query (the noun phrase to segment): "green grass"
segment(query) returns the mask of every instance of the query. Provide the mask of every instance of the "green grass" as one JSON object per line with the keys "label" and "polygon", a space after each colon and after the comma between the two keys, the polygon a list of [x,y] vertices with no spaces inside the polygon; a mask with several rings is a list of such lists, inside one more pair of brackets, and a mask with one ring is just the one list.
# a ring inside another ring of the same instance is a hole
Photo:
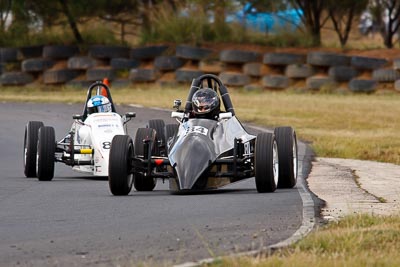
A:
{"label": "green grass", "polygon": [[397,254],[400,248],[400,216],[384,217],[380,217],[368,215],[353,215],[345,218],[338,222],[332,223],[309,235],[297,243],[287,248],[278,251],[268,257],[262,256],[254,258],[249,257],[235,258],[225,258],[220,261],[206,266],[247,266],[251,267],[288,266],[305,267],[312,266],[319,267],[349,266],[347,267],[370,266],[400,266],[400,259]]}

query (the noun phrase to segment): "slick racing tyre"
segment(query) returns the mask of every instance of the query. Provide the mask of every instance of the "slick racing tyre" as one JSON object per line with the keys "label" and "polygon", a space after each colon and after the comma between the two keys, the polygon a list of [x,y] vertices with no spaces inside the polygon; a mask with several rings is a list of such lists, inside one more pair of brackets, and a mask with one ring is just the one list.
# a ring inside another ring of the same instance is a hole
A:
{"label": "slick racing tyre", "polygon": [[37,121],[29,121],[27,125],[25,126],[24,145],[24,161],[23,159],[24,167],[24,172],[25,176],[29,178],[32,177],[36,177],[36,158],[37,150],[38,132],[40,128],[44,126],[43,122]]}
{"label": "slick racing tyre", "polygon": [[[144,156],[144,140],[150,140],[151,152],[153,154],[155,149],[154,148],[156,141],[156,130],[149,128],[139,128],[137,131],[134,144],[135,148],[136,156]],[[151,191],[155,188],[156,184],[156,179],[147,177],[146,178],[142,172],[136,172],[134,175],[134,186],[137,191]]]}
{"label": "slick racing tyre", "polygon": [[159,119],[152,119],[154,120],[149,120],[148,124],[148,128],[151,128],[155,130],[156,132],[156,138],[155,151],[155,155],[160,156],[165,156],[165,149],[166,139],[164,133],[165,124],[163,120]]}
{"label": "slick racing tyre", "polygon": [[38,134],[37,151],[36,174],[40,182],[41,181],[50,181],[54,178],[55,155],[56,143],[55,136],[55,132],[53,127],[45,126],[40,128]]}
{"label": "slick racing tyre", "polygon": [[256,188],[259,193],[272,192],[276,190],[278,183],[279,171],[279,167],[278,150],[277,143],[273,134],[269,133],[261,133],[257,135],[255,151],[255,176]]}
{"label": "slick racing tyre", "polygon": [[274,130],[275,137],[278,146],[279,166],[279,177],[278,188],[291,188],[295,186],[297,181],[298,167],[298,158],[296,132],[290,127],[279,127]]}
{"label": "slick racing tyre", "polygon": [[132,159],[134,155],[134,148],[132,140],[130,136],[126,135],[116,135],[112,140],[109,158],[109,173],[108,177],[109,185],[110,190],[113,195],[128,195],[131,190],[133,182],[132,163]]}

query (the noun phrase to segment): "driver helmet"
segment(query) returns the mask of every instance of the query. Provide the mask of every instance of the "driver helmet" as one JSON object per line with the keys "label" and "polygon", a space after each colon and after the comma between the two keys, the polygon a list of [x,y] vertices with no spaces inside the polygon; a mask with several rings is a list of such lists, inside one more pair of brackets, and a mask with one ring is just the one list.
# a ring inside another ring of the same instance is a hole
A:
{"label": "driver helmet", "polygon": [[88,114],[106,112],[111,112],[112,110],[111,104],[108,98],[104,96],[100,95],[97,95],[90,98],[87,104],[87,112]]}
{"label": "driver helmet", "polygon": [[194,94],[192,98],[192,103],[193,111],[196,117],[203,118],[215,119],[218,115],[220,111],[220,101],[218,95],[215,90],[208,88],[203,88],[198,90],[194,93]]}

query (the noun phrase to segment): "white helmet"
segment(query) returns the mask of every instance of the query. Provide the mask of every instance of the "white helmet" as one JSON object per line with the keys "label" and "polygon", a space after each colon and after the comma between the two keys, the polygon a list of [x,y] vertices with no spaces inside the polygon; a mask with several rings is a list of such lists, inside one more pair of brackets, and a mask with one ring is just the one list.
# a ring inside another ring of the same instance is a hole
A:
{"label": "white helmet", "polygon": [[104,96],[100,95],[97,95],[90,98],[87,104],[87,113],[89,114],[101,112],[111,112],[112,110],[111,104],[108,98]]}

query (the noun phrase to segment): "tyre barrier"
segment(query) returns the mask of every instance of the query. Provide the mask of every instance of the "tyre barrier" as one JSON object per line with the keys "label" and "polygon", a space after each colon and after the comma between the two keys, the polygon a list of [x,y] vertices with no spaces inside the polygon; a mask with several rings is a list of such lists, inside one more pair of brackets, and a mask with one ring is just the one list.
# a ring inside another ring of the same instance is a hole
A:
{"label": "tyre barrier", "polygon": [[224,71],[225,70],[224,63],[223,63],[219,61],[200,61],[198,65],[199,70],[204,72],[205,73],[218,74]]}
{"label": "tyre barrier", "polygon": [[34,77],[30,74],[23,72],[7,72],[9,73],[5,73],[1,74],[0,79],[1,86],[2,85],[7,86],[12,85],[10,86],[17,85],[25,85],[34,81]]}
{"label": "tyre barrier", "polygon": [[320,51],[315,51],[304,54],[273,52],[262,54],[254,51],[236,50],[223,50],[215,56],[215,50],[187,45],[178,45],[173,53],[167,45],[158,45],[143,47],[130,48],[119,46],[95,45],[90,47],[87,55],[81,54],[77,46],[63,45],[44,45],[15,48],[0,47],[0,74],[4,74],[2,84],[21,85],[33,82],[31,77],[39,83],[50,84],[85,84],[82,80],[89,82],[107,77],[114,82],[118,77],[122,78],[125,73],[118,70],[129,70],[129,79],[122,79],[120,84],[130,84],[134,82],[158,82],[162,84],[181,83],[189,82],[195,77],[205,73],[210,73],[221,77],[230,86],[240,86],[268,88],[282,88],[290,85],[292,81],[302,80],[306,83],[305,87],[311,89],[319,89],[326,84],[332,84],[346,82],[350,91],[365,92],[372,92],[378,88],[377,84],[386,82],[385,89],[390,82],[395,91],[400,91],[400,59],[388,59],[360,56],[348,56],[344,54]]}
{"label": "tyre barrier", "polygon": [[328,75],[338,82],[346,82],[352,79],[357,76],[358,72],[352,67],[348,66],[332,66],[334,67],[330,67],[328,71]]}
{"label": "tyre barrier", "polygon": [[306,88],[312,90],[318,90],[322,88],[324,86],[328,86],[332,85],[333,86],[336,84],[332,77],[325,76],[312,76],[306,79]]}
{"label": "tyre barrier", "polygon": [[185,69],[179,69],[175,71],[175,77],[176,81],[181,82],[187,83],[191,83],[193,79],[205,74],[205,73],[199,70]]}
{"label": "tyre barrier", "polygon": [[283,53],[266,53],[268,54],[264,54],[263,61],[264,64],[269,65],[273,65],[282,66],[294,64],[302,64],[306,63],[306,55],[299,54]]}
{"label": "tyre barrier", "polygon": [[377,90],[377,81],[369,79],[352,79],[349,83],[349,87],[350,91],[357,93],[371,93]]}
{"label": "tyre barrier", "polygon": [[79,54],[79,48],[76,46],[58,45],[54,45],[56,46],[44,46],[43,51],[43,58],[58,59],[67,59],[76,55]]}
{"label": "tyre barrier", "polygon": [[139,67],[140,63],[141,62],[135,59],[123,58],[112,58],[110,62],[111,69],[112,68],[118,70],[123,70],[135,68]]}
{"label": "tyre barrier", "polygon": [[25,59],[34,58],[38,58],[42,56],[43,52],[43,45],[37,45],[35,46],[30,46],[20,47],[19,49],[23,58]]}
{"label": "tyre barrier", "polygon": [[168,46],[166,45],[155,45],[157,46],[140,47],[131,49],[129,57],[133,59],[146,60],[153,59],[159,56],[160,56],[167,50]]}
{"label": "tyre barrier", "polygon": [[22,71],[25,72],[32,72],[30,73],[42,72],[46,70],[52,68],[55,63],[54,61],[50,59],[40,58],[37,58],[33,59],[27,59],[23,61],[22,60],[21,67]]}
{"label": "tyre barrier", "polygon": [[175,56],[161,56],[154,59],[154,67],[159,70],[162,71],[173,71],[183,66],[185,62],[184,60]]}
{"label": "tyre barrier", "polygon": [[180,45],[176,47],[176,56],[180,58],[191,60],[201,60],[207,57],[214,52],[212,51],[214,50],[203,48],[201,48],[184,45]]}
{"label": "tyre barrier", "polygon": [[74,57],[68,58],[67,65],[69,69],[80,70],[85,70],[93,68],[98,66],[98,62],[94,59],[90,57],[84,56],[78,56]]}
{"label": "tyre barrier", "polygon": [[262,85],[265,87],[275,89],[283,89],[289,87],[290,83],[290,79],[286,76],[282,75],[267,75],[262,77]]}
{"label": "tyre barrier", "polygon": [[129,49],[128,47],[120,46],[114,46],[98,45],[94,45],[89,48],[89,50],[88,55],[91,57],[101,59],[110,59],[115,57],[128,58],[129,56]]}
{"label": "tyre barrier", "polygon": [[375,80],[379,82],[394,82],[399,79],[400,79],[400,72],[396,71],[398,70],[390,69],[377,69],[372,72],[372,76],[373,80]]}
{"label": "tyre barrier", "polygon": [[346,66],[350,65],[350,57],[347,56],[329,52],[324,52],[319,51],[315,52],[312,52],[308,53],[307,58],[307,63],[311,65],[324,67],[339,66]]}
{"label": "tyre barrier", "polygon": [[136,69],[131,69],[129,75],[129,80],[133,82],[153,82],[157,80],[161,75],[159,71],[153,68],[140,68]]}
{"label": "tyre barrier", "polygon": [[251,81],[250,77],[247,75],[241,73],[223,72],[219,74],[219,77],[224,84],[228,86],[244,86],[250,83]]}
{"label": "tyre barrier", "polygon": [[256,52],[249,51],[235,50],[224,50],[220,52],[219,60],[222,62],[229,63],[233,63],[238,64],[243,63],[256,62],[260,61],[261,55],[260,53]]}
{"label": "tyre barrier", "polygon": [[394,85],[394,89],[399,92],[400,92],[400,80],[396,80]]}
{"label": "tyre barrier", "polygon": [[368,70],[373,70],[381,68],[388,64],[388,61],[384,59],[367,57],[357,56],[353,56],[352,58],[351,56],[351,61],[350,65],[353,67],[357,69]]}
{"label": "tyre barrier", "polygon": [[67,69],[58,69],[56,70],[48,70],[44,72],[43,76],[43,80],[44,84],[60,84],[65,83],[72,80],[81,74],[81,71],[77,70]]}
{"label": "tyre barrier", "polygon": [[16,48],[0,48],[0,62],[14,62],[18,60],[18,58],[19,50]]}
{"label": "tyre barrier", "polygon": [[107,78],[112,81],[113,80],[117,77],[116,76],[115,70],[109,67],[100,67],[98,68],[88,69],[86,73],[86,77],[88,81],[95,81],[102,80],[105,78]]}
{"label": "tyre barrier", "polygon": [[285,69],[285,76],[289,77],[287,78],[299,79],[304,78],[302,79],[307,78],[315,74],[315,70],[311,65],[305,64],[290,64],[292,65],[288,65]]}
{"label": "tyre barrier", "polygon": [[263,64],[261,63],[247,63],[243,65],[243,73],[250,76],[255,77],[259,77],[263,75]]}

